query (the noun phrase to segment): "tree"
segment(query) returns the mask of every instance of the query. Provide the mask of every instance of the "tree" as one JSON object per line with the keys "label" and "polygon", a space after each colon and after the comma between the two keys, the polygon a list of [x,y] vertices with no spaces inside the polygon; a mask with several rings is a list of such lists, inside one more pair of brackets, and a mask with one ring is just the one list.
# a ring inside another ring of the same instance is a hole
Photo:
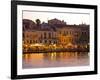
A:
{"label": "tree", "polygon": [[36,19],[36,22],[37,26],[40,26],[41,22],[39,19]]}

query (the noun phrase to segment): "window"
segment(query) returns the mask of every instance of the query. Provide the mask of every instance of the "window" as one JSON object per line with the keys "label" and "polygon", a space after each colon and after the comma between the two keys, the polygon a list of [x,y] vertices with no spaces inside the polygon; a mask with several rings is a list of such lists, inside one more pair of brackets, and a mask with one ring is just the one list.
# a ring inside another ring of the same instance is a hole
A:
{"label": "window", "polygon": [[37,40],[34,42],[37,43]]}
{"label": "window", "polygon": [[44,38],[46,38],[46,32],[44,32]]}
{"label": "window", "polygon": [[32,40],[30,40],[30,44],[32,44]]}
{"label": "window", "polygon": [[40,43],[42,43],[42,40],[40,40]]}
{"label": "window", "polygon": [[40,38],[42,39],[43,37],[42,33]]}
{"label": "window", "polygon": [[50,39],[51,37],[51,33],[48,33],[49,37]]}
{"label": "window", "polygon": [[68,33],[68,31],[66,31],[66,36]]}
{"label": "window", "polygon": [[51,40],[49,40],[49,43],[51,43]]}
{"label": "window", "polygon": [[28,39],[27,42],[28,43],[29,43]]}
{"label": "window", "polygon": [[45,40],[45,43],[47,43],[47,40]]}

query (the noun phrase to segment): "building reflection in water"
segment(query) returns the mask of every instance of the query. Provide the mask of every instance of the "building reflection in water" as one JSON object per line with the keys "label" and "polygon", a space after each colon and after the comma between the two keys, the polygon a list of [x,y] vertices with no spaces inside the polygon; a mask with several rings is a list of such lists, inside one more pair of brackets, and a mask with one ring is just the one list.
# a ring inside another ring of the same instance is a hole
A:
{"label": "building reflection in water", "polygon": [[75,66],[84,66],[89,65],[89,57],[87,52],[62,52],[56,53],[58,52],[55,52],[51,53],[37,53],[23,54],[23,66],[22,64],[23,68],[37,68],[52,67],[60,67]]}

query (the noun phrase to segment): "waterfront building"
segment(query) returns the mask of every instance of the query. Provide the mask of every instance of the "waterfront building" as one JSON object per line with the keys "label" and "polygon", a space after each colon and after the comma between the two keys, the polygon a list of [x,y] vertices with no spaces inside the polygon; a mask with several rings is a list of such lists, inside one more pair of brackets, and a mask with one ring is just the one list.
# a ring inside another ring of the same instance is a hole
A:
{"label": "waterfront building", "polygon": [[67,22],[61,21],[59,20],[55,18],[56,19],[48,20],[48,23],[43,22],[41,23],[42,22],[38,19],[37,18],[36,22],[32,21],[33,20],[24,19],[23,22],[23,42],[24,44],[28,44],[32,45],[30,44],[40,43],[46,45],[50,45],[55,44],[59,46],[59,45],[66,46],[70,44],[75,45],[85,45],[89,44],[89,25],[84,24],[74,25],[70,25],[65,23]]}

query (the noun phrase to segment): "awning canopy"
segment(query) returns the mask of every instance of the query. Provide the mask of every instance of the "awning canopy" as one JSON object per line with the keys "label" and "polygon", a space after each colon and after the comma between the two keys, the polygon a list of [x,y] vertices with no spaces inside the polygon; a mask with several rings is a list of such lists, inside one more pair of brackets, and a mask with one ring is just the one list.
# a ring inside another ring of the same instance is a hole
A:
{"label": "awning canopy", "polygon": [[35,43],[37,44],[33,44],[30,46],[43,46],[45,45],[41,44]]}

